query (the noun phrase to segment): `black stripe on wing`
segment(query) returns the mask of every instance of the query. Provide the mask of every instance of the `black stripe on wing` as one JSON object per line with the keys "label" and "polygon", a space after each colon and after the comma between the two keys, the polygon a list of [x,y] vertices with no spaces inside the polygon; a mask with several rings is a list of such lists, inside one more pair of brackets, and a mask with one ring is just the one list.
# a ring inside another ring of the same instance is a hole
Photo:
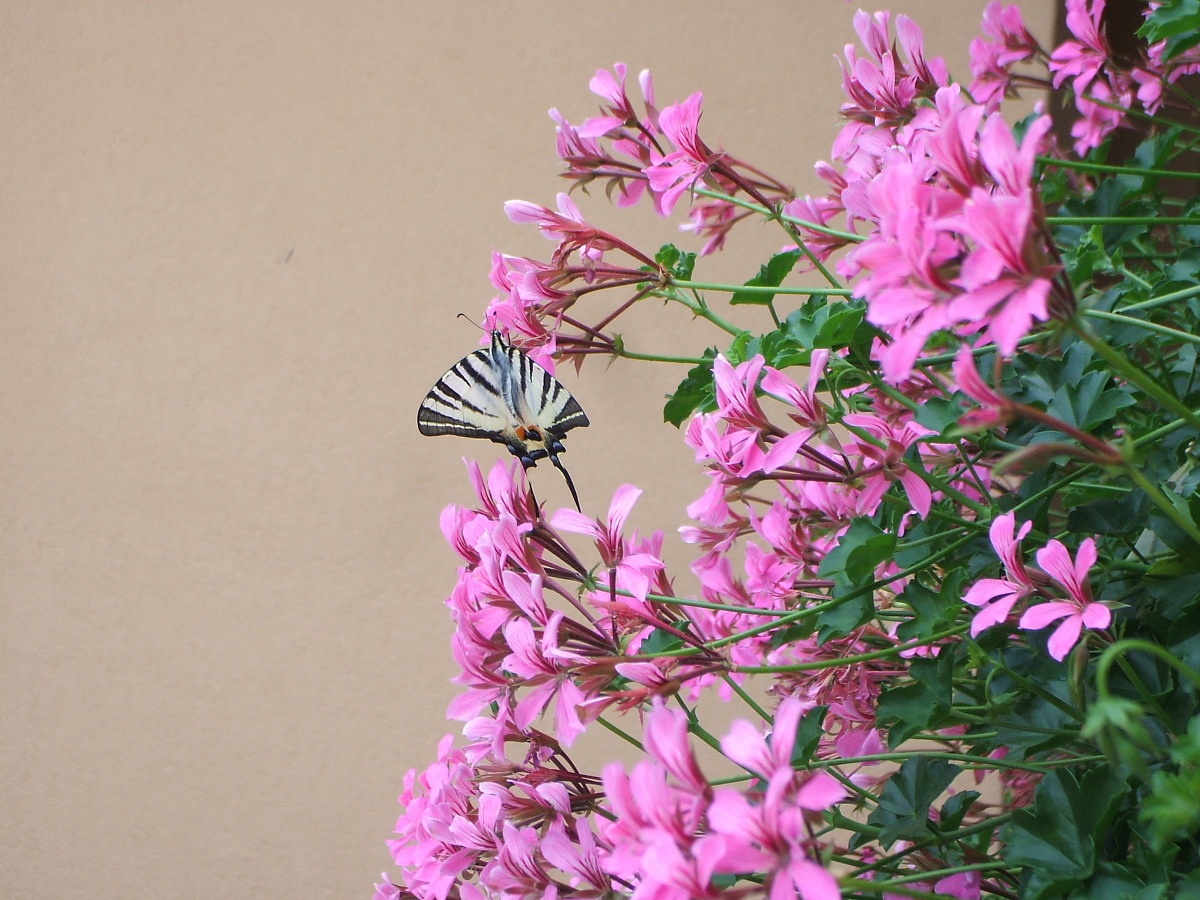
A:
{"label": "black stripe on wing", "polygon": [[576,400],[562,387],[562,391],[566,396],[566,401],[562,408],[555,417],[551,429],[558,434],[561,435],[572,428],[590,426],[590,421]]}
{"label": "black stripe on wing", "polygon": [[[501,440],[500,431],[505,427],[506,419],[495,410],[486,408],[490,399],[500,400],[500,390],[495,381],[490,350],[481,349],[466,356],[445,373],[428,393],[419,407],[417,421],[419,432],[427,436],[450,434],[468,437]],[[485,401],[484,406],[472,400],[470,395],[477,389],[484,395],[475,392],[475,401]]]}
{"label": "black stripe on wing", "polygon": [[419,411],[417,423],[421,434],[427,436],[434,436],[449,434],[473,438],[500,440],[497,432],[474,426],[440,412],[422,407]]}
{"label": "black stripe on wing", "polygon": [[538,423],[561,437],[564,432],[572,428],[588,426],[590,422],[578,403],[557,379],[525,353],[508,345],[502,345],[503,351],[507,356],[517,377],[520,393],[526,398]]}

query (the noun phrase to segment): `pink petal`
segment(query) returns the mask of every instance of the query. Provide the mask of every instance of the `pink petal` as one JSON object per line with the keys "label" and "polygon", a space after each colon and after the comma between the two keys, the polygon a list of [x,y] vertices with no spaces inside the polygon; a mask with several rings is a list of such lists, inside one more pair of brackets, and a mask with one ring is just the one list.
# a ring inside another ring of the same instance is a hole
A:
{"label": "pink petal", "polygon": [[805,858],[793,859],[789,867],[793,873],[793,880],[799,889],[800,897],[804,900],[839,900],[842,895],[838,885],[832,874],[816,863]]}
{"label": "pink petal", "polygon": [[588,517],[577,511],[568,509],[558,509],[552,516],[550,524],[555,528],[564,531],[588,535],[594,538],[603,538],[603,533],[594,519]]}
{"label": "pink petal", "polygon": [[1078,641],[1082,627],[1082,616],[1075,614],[1067,617],[1053,633],[1047,643],[1047,648],[1053,658],[1061,662]]}
{"label": "pink petal", "polygon": [[845,799],[847,795],[846,788],[828,773],[817,771],[799,788],[796,797],[797,804],[807,810],[822,810],[827,809]]}
{"label": "pink petal", "polygon": [[1004,594],[1015,594],[1016,587],[1011,582],[1002,579],[986,578],[975,583],[968,589],[963,598],[964,602],[970,605],[979,607]]}
{"label": "pink petal", "polygon": [[1018,623],[1019,628],[1026,630],[1038,630],[1063,617],[1072,615],[1078,612],[1077,605],[1064,601],[1055,601],[1035,605],[1025,611]]}
{"label": "pink petal", "polygon": [[608,515],[609,528],[614,535],[621,532],[631,509],[643,491],[632,484],[623,484],[615,492],[609,508]]}
{"label": "pink petal", "polygon": [[922,519],[928,516],[931,507],[932,493],[928,485],[913,472],[909,471],[900,476],[900,480],[914,509],[919,513]]}
{"label": "pink petal", "polygon": [[1102,603],[1094,602],[1086,605],[1082,612],[1082,622],[1089,628],[1095,630],[1105,629],[1110,625],[1112,616],[1110,609]]}
{"label": "pink petal", "polygon": [[1051,539],[1044,548],[1037,550],[1036,557],[1039,567],[1062,585],[1067,586],[1075,582],[1075,572],[1069,552],[1065,546],[1056,539]]}

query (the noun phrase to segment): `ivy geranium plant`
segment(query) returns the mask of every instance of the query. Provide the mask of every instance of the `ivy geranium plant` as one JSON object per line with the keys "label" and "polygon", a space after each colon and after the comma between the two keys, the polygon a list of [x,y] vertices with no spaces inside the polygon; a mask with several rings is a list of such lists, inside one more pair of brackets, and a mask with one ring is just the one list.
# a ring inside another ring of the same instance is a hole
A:
{"label": "ivy geranium plant", "polygon": [[[486,322],[548,369],[600,355],[680,366],[680,384],[663,409],[710,478],[678,534],[693,547],[698,596],[678,594],[662,557],[663,534],[627,533],[625,522],[642,489],[618,485],[607,508],[542,509],[517,463],[467,468],[478,502],[445,509],[440,527],[463,562],[448,600],[460,690],[447,715],[466,724],[438,745],[434,762],[406,775],[392,848],[396,869],[376,888],[376,900],[831,898],[1180,898],[1200,896],[1200,215],[1192,188],[1200,178],[1200,118],[1185,78],[1200,71],[1200,7],[1195,0],[1149,3],[1137,55],[1111,51],[1101,0],[1066,0],[1069,41],[1046,49],[1024,27],[1018,6],[990,3],[970,52],[970,83],[954,82],[909,18],[858,12],[843,64],[842,128],[817,172],[828,191],[807,197],[701,135],[701,94],[660,107],[644,71],[636,104],[622,64],[591,79],[602,111],[578,126],[552,111],[567,179],[624,207],[648,201],[664,217],[686,206],[699,251],[640,248],[592,225],[567,193],[552,208],[512,201],[506,212],[556,242],[547,260],[494,255]],[[623,312],[649,299],[711,324],[711,345],[682,360],[631,347],[615,329]],[[696,273],[739,224],[762,219],[779,229],[769,259],[742,285],[706,283]],[[1010,122],[1003,103],[1023,90],[1058,90],[1075,117],[1061,146],[1044,111]],[[633,760],[585,772],[571,749],[601,727],[626,738]],[[696,705],[710,696],[740,709],[731,728],[709,731]],[[1145,138],[1128,159],[1110,158],[1111,135],[1134,128]],[[774,326],[761,334],[738,322],[744,306],[764,306]]]}

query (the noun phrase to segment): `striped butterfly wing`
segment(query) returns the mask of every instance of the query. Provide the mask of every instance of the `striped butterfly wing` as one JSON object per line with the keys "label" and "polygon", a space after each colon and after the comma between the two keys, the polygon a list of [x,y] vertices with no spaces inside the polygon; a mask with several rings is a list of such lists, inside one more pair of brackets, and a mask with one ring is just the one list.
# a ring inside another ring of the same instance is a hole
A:
{"label": "striped butterfly wing", "polygon": [[522,352],[510,346],[506,345],[496,348],[507,356],[509,370],[513,375],[519,396],[513,405],[524,424],[535,424],[544,433],[560,438],[571,428],[588,426],[590,421],[578,403],[564,386],[547,371]]}
{"label": "striped butterfly wing", "polygon": [[427,436],[451,434],[467,437],[506,441],[504,435],[511,432],[514,425],[514,415],[503,396],[503,373],[496,370],[492,347],[470,353],[443,375],[425,397],[418,410],[417,422],[420,433]]}
{"label": "striped butterfly wing", "polygon": [[578,494],[571,478],[557,455],[563,451],[561,437],[571,428],[590,425],[587,416],[567,390],[547,371],[522,352],[511,346],[499,332],[493,332],[490,347],[469,354],[447,372],[428,393],[418,410],[418,429],[426,436],[449,434],[486,439],[505,444],[527,469],[546,457],[563,474],[576,507],[580,509]]}

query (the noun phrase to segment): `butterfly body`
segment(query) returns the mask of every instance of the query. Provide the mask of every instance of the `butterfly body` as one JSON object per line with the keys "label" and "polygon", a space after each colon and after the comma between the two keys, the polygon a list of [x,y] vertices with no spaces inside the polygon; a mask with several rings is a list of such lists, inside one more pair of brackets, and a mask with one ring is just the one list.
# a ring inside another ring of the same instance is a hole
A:
{"label": "butterfly body", "polygon": [[443,375],[422,401],[417,416],[418,431],[427,436],[448,434],[485,439],[502,444],[528,468],[547,457],[563,473],[577,508],[579,504],[573,483],[557,456],[565,450],[562,440],[568,429],[590,425],[586,415],[565,387],[523,352],[511,346],[500,332],[494,330],[489,346],[467,355]]}

